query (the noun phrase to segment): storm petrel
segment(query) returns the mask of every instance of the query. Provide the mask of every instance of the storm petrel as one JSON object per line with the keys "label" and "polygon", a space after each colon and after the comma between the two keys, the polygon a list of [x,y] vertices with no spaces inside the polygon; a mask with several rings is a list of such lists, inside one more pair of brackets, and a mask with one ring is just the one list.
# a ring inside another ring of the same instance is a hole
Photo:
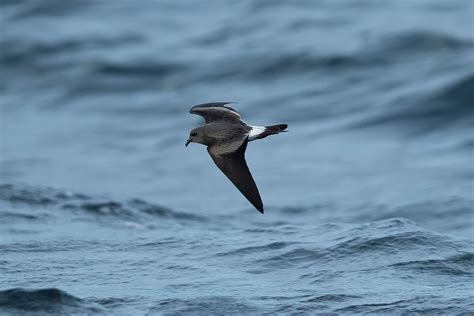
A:
{"label": "storm petrel", "polygon": [[207,149],[211,157],[217,166],[230,180],[258,211],[264,213],[263,204],[258,189],[247,165],[245,158],[245,152],[249,141],[265,138],[267,136],[284,132],[288,125],[282,124],[267,126],[251,126],[242,121],[239,113],[231,107],[226,106],[232,102],[215,102],[211,103],[200,104],[192,107],[189,113],[198,115],[203,117],[206,124],[191,130],[189,138],[186,143],[186,147],[192,142],[199,143],[207,146]]}

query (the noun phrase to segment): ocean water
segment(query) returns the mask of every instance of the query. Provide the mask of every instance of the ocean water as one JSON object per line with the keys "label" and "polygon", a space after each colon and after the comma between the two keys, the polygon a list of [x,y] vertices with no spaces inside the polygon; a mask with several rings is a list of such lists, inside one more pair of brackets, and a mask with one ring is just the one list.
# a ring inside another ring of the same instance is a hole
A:
{"label": "ocean water", "polygon": [[[474,167],[474,73],[473,2],[469,0],[212,1],[104,1],[5,1],[0,2],[0,315],[305,315],[384,314],[471,315],[474,311]],[[233,101],[247,123],[258,125],[288,123],[290,132],[248,144],[247,159],[267,209],[263,216],[255,210],[214,165],[203,146],[184,146],[189,130],[203,122],[187,112],[192,105],[213,101]]]}

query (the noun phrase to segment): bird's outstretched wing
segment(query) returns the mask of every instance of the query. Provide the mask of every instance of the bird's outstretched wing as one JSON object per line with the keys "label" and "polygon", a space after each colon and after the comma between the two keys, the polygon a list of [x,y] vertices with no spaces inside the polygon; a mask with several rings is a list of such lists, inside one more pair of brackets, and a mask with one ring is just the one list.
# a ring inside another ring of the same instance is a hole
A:
{"label": "bird's outstretched wing", "polygon": [[230,121],[234,123],[243,124],[240,114],[232,108],[226,105],[232,102],[214,102],[210,103],[201,104],[194,106],[190,109],[190,113],[202,116],[205,120],[206,124],[212,122],[225,120]]}
{"label": "bird's outstretched wing", "polygon": [[219,150],[218,146],[208,147],[208,151],[211,157],[220,170],[224,173],[239,190],[250,202],[254,207],[262,213],[264,213],[263,204],[258,189],[245,160],[245,152],[247,145],[249,139],[245,138],[242,144],[236,151],[223,154],[218,154]]}

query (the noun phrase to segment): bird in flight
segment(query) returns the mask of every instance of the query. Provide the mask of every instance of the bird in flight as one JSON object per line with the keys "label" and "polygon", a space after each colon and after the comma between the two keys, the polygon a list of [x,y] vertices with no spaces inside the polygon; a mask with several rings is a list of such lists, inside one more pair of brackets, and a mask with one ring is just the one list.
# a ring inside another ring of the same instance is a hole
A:
{"label": "bird in flight", "polygon": [[245,160],[245,152],[249,141],[260,139],[282,132],[286,132],[287,124],[282,124],[267,126],[251,126],[242,121],[239,113],[231,107],[226,106],[232,102],[214,102],[193,106],[189,112],[203,117],[206,124],[198,127],[190,131],[189,138],[186,143],[186,147],[192,142],[199,143],[207,146],[207,149],[211,157],[217,166],[230,180],[257,210],[264,214],[264,207],[258,189]]}

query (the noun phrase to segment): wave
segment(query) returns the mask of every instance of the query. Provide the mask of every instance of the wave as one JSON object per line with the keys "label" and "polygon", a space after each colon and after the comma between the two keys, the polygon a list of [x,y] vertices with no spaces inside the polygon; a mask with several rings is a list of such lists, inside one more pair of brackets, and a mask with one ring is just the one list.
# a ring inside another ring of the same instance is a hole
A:
{"label": "wave", "polygon": [[[275,50],[270,53],[260,54],[246,50],[238,51],[221,59],[184,61],[168,60],[157,60],[154,49],[150,49],[150,55],[136,56],[134,49],[138,44],[147,45],[153,44],[138,33],[126,33],[119,36],[88,34],[75,38],[59,38],[47,41],[40,39],[34,39],[11,35],[1,40],[0,45],[5,48],[0,56],[0,63],[6,67],[20,66],[24,71],[33,71],[37,68],[47,68],[58,69],[73,68],[81,72],[80,78],[72,82],[80,87],[80,82],[89,81],[106,89],[102,84],[103,78],[98,79],[97,75],[109,76],[106,78],[130,78],[130,87],[114,82],[118,87],[117,91],[138,89],[143,83],[147,89],[156,89],[156,84],[145,84],[151,79],[169,79],[171,75],[174,82],[178,80],[181,84],[193,84],[205,81],[212,82],[224,79],[260,80],[315,73],[322,71],[341,71],[345,73],[356,67],[366,71],[368,67],[384,66],[388,63],[404,61],[408,55],[464,50],[473,47],[472,41],[441,33],[421,30],[414,31],[390,35],[379,38],[360,49],[346,53],[335,52],[324,54],[311,51],[295,51]],[[125,51],[130,50],[130,57],[125,60],[112,60],[108,51],[111,47]],[[240,32],[239,26],[234,28],[226,26],[226,33]],[[90,49],[98,50],[97,55],[86,54]],[[136,79],[141,79],[140,84],[132,84]]]}
{"label": "wave", "polygon": [[45,16],[47,17],[62,16],[73,13],[77,13],[81,10],[85,9],[88,2],[84,1],[76,3],[70,3],[58,0],[47,0],[39,2],[22,0],[16,1],[12,1],[8,0],[6,1],[2,1],[1,5],[4,7],[10,5],[12,10],[8,16],[12,19],[26,19],[28,18]]}
{"label": "wave", "polygon": [[42,205],[58,203],[62,201],[73,199],[86,200],[90,198],[85,195],[78,194],[67,191],[62,191],[51,188],[43,187],[37,187],[24,185],[4,184],[0,184],[0,200],[2,200],[14,203],[21,203],[33,205]]}
{"label": "wave", "polygon": [[168,63],[164,62],[160,63],[155,61],[147,60],[143,60],[132,63],[114,63],[104,62],[99,64],[95,67],[95,71],[97,74],[101,74],[113,76],[144,77],[161,77],[172,74],[176,74],[186,68],[183,64]]}
{"label": "wave", "polygon": [[455,116],[462,116],[474,113],[474,108],[470,102],[472,102],[474,87],[474,73],[460,79],[448,86],[446,88],[427,100],[437,104],[437,108],[431,109],[431,113],[426,113],[429,114]]}
{"label": "wave", "polygon": [[[380,221],[392,218],[400,218],[417,223],[423,223],[423,226],[434,231],[446,233],[460,237],[469,238],[474,223],[464,220],[472,215],[474,199],[458,196],[452,196],[441,199],[432,199],[428,201],[396,205],[365,203],[354,207],[349,210],[339,210],[334,206],[330,204],[316,204],[311,206],[303,207],[289,206],[272,208],[272,213],[277,213],[285,217],[295,217],[296,215],[301,219],[310,219],[316,213],[323,213],[323,221],[327,223],[319,227],[319,230],[325,230],[341,226],[336,222],[341,222],[362,223]],[[472,174],[466,174],[465,177],[472,177]],[[466,147],[470,144],[464,144]]]}
{"label": "wave", "polygon": [[415,231],[411,232],[404,232],[380,236],[376,236],[361,234],[361,235],[340,243],[330,248],[326,249],[325,254],[332,259],[350,256],[353,258],[361,256],[364,257],[369,253],[373,255],[377,253],[386,255],[387,254],[393,254],[399,252],[404,252],[411,251],[415,249],[435,246],[439,247],[446,243],[446,237],[425,232]]}
{"label": "wave", "polygon": [[[230,64],[233,67],[223,67],[224,72],[216,73],[205,78],[208,80],[222,79],[226,77],[259,80],[276,76],[300,75],[310,73],[312,73],[317,70],[340,70],[363,65],[365,61],[360,59],[355,56],[335,55],[327,56],[318,56],[302,53],[296,53],[292,54],[288,53],[287,54],[268,56],[253,56],[249,58],[240,59]],[[243,72],[241,65],[243,63],[247,66]]]}
{"label": "wave", "polygon": [[471,124],[474,112],[474,108],[471,104],[472,98],[472,91],[474,91],[474,73],[465,77],[459,78],[438,91],[431,92],[429,96],[415,97],[409,100],[399,101],[396,102],[403,104],[396,107],[384,109],[383,113],[371,115],[352,125],[353,128],[367,128],[381,126],[399,126],[401,131],[407,131],[413,134],[424,134],[442,130],[448,127],[464,128]]}
{"label": "wave", "polygon": [[328,295],[316,296],[312,297],[304,301],[305,303],[322,302],[340,302],[352,299],[360,299],[361,297],[356,295],[344,294],[326,294]]}
{"label": "wave", "polygon": [[63,205],[63,208],[76,209],[80,209],[98,216],[107,215],[136,218],[137,213],[154,217],[202,221],[207,219],[207,218],[190,213],[180,212],[176,211],[144,201],[140,199],[133,199],[125,202],[109,201],[94,201],[77,204],[67,204]]}
{"label": "wave", "polygon": [[411,299],[392,301],[390,302],[361,304],[353,305],[333,310],[334,313],[339,314],[369,314],[415,314],[448,315],[468,315],[472,314],[473,304],[469,303],[467,299],[441,299],[437,296],[422,296]]}
{"label": "wave", "polygon": [[170,312],[174,314],[211,315],[249,315],[260,314],[261,312],[258,308],[249,303],[243,302],[231,297],[208,297],[185,299],[168,299],[160,301],[158,305],[151,308],[149,313],[157,313]]}
{"label": "wave", "polygon": [[23,213],[18,212],[2,211],[0,209],[0,221],[8,220],[11,219],[12,221],[21,220],[28,220],[32,221],[35,220],[39,220],[43,217],[35,214]]}
{"label": "wave", "polygon": [[[474,44],[470,41],[461,39],[445,34],[425,31],[415,31],[400,34],[390,35],[379,39],[360,50],[345,54],[335,53],[324,55],[320,55],[309,52],[288,52],[280,51],[263,55],[243,55],[229,59],[216,62],[220,65],[206,68],[214,70],[201,79],[210,81],[226,79],[236,79],[255,80],[259,81],[263,79],[276,77],[283,78],[290,75],[300,75],[316,73],[323,71],[340,71],[345,73],[356,68],[366,71],[368,67],[378,67],[393,63],[405,62],[406,57],[421,54],[447,53],[445,51],[457,51],[471,48]],[[240,67],[244,64],[245,68]]]}
{"label": "wave", "polygon": [[458,276],[463,276],[472,277],[474,274],[474,252],[468,252],[462,254],[456,255],[443,259],[437,259],[419,260],[397,263],[391,266],[397,269],[408,270],[418,273],[425,273],[441,275]]}
{"label": "wave", "polygon": [[[469,260],[470,256],[464,256],[466,252],[470,253],[465,243],[453,240],[449,237],[424,230],[409,220],[400,218],[372,222],[345,229],[338,226],[326,232],[332,236],[324,246],[319,246],[307,240],[302,240],[298,243],[288,243],[270,252],[261,252],[255,260],[255,264],[271,269],[285,269],[317,263],[320,267],[329,268],[342,264],[357,266],[361,262],[370,262],[371,264],[366,266],[367,269],[385,267],[403,263],[413,257],[426,258],[426,265],[436,264],[431,262],[433,253],[442,256],[443,260],[450,260],[460,255],[462,260]],[[243,251],[248,251],[244,247]]]}
{"label": "wave", "polygon": [[[376,205],[366,206],[360,210],[364,213],[355,216],[356,220],[361,222],[366,221],[372,221],[381,220],[385,218],[398,217],[406,218],[415,222],[423,222],[425,227],[438,231],[447,231],[454,234],[465,232],[469,233],[473,226],[473,222],[464,220],[472,215],[472,210],[473,200],[460,197],[452,197],[446,200],[435,200],[403,205],[395,207]],[[373,212],[365,212],[367,208],[378,210]]]}
{"label": "wave", "polygon": [[[76,66],[81,64],[81,60],[67,61],[71,58],[73,59],[81,50],[102,49],[134,44],[143,41],[143,38],[134,34],[125,34],[114,37],[96,36],[84,38],[77,38],[59,39],[55,41],[46,42],[22,39],[21,37],[7,36],[0,40],[0,45],[4,48],[0,56],[0,63],[4,66],[9,68],[17,66],[22,67],[26,65],[33,71],[39,68],[49,68],[71,66]],[[94,60],[87,60],[87,64],[92,63],[93,65]],[[103,66],[107,66],[106,62]],[[63,58],[69,55],[66,59]]]}
{"label": "wave", "polygon": [[96,303],[75,297],[59,289],[52,288],[48,289],[34,289],[14,288],[0,291],[0,313],[18,313],[31,312],[40,313],[63,314],[91,314],[104,313],[105,309],[100,305]]}
{"label": "wave", "polygon": [[243,247],[236,250],[233,250],[228,252],[220,253],[216,254],[216,256],[243,255],[253,253],[259,253],[267,251],[272,251],[281,249],[286,247],[292,244],[293,243],[285,242],[274,242],[269,244],[261,246],[257,246]]}
{"label": "wave", "polygon": [[[0,201],[16,204],[23,204],[33,206],[51,206],[58,209],[74,211],[76,213],[92,215],[96,217],[112,217],[136,221],[146,221],[153,218],[162,219],[168,218],[177,220],[196,221],[208,221],[207,217],[197,215],[190,213],[175,211],[163,206],[161,206],[138,199],[134,199],[123,201],[118,201],[95,197],[47,187],[40,187],[12,184],[2,184],[0,187]],[[0,217],[5,216],[12,216],[11,212],[6,213],[0,213]],[[14,213],[18,216],[31,216],[27,213]],[[38,214],[32,214],[33,218]]]}
{"label": "wave", "polygon": [[373,51],[370,55],[384,55],[397,56],[409,54],[419,53],[423,54],[437,52],[444,52],[447,50],[458,50],[472,47],[474,43],[470,40],[464,40],[448,34],[422,30],[415,30],[411,31],[387,36],[373,46]]}

